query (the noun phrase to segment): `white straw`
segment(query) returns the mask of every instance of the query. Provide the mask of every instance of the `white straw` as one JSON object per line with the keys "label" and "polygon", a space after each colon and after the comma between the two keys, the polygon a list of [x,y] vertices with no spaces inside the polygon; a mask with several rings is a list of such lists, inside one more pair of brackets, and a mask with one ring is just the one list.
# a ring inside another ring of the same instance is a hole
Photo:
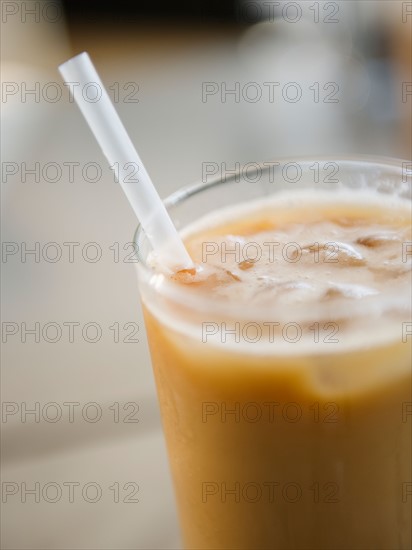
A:
{"label": "white straw", "polygon": [[[161,263],[171,270],[193,268],[193,263],[150,178],[120,119],[88,55],[85,51],[59,66],[59,71],[68,85],[76,102],[99,144],[111,167],[115,165],[120,183],[148,238]],[[134,178],[130,177],[135,172]]]}

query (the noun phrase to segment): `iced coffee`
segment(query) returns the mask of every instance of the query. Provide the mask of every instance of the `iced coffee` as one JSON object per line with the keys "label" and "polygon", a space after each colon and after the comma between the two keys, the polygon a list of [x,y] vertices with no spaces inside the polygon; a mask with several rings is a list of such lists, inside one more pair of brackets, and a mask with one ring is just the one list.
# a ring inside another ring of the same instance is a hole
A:
{"label": "iced coffee", "polygon": [[181,229],[188,250],[197,268],[166,274],[149,254],[145,287],[142,293],[146,325],[185,544],[188,549],[237,549],[316,550],[407,549],[411,547],[412,458],[411,453],[411,351],[412,327],[410,319],[411,271],[411,207],[408,199],[367,189],[318,190],[287,190],[251,201],[217,209]]}

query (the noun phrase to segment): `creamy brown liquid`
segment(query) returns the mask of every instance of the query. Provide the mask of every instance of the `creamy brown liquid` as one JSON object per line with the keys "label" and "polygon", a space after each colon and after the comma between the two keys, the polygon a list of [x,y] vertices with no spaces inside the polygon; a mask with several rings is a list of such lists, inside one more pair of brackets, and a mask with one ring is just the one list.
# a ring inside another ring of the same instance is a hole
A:
{"label": "creamy brown liquid", "polygon": [[[393,290],[406,300],[411,274],[411,234],[409,205],[373,198],[361,202],[357,194],[342,201],[318,200],[310,203],[287,198],[209,217],[186,231],[186,245],[199,270],[172,275],[172,281],[187,291],[186,308],[191,294],[227,304],[228,318],[232,302],[243,305],[243,321],[256,318],[256,310],[270,310],[274,315],[263,318],[273,322],[298,305],[314,316],[311,324],[297,320],[307,339],[314,339],[319,304],[329,304],[328,320],[338,324],[337,338],[329,343],[321,318],[317,341],[308,349],[303,338],[284,346],[285,334],[279,321],[271,342],[268,331],[263,331],[261,340],[253,342],[242,334],[222,339],[221,314],[190,317],[183,306],[145,302],[145,316],[185,541],[188,549],[405,550],[411,548],[411,416],[407,405],[412,401],[411,360],[411,336],[406,335],[409,318],[399,303],[391,305]],[[205,341],[203,327],[206,321],[218,331]],[[358,313],[348,318],[347,311],[356,306]],[[251,261],[258,249],[262,256]],[[384,310],[375,305],[387,301]],[[245,248],[251,241],[258,246]],[[346,314],[339,313],[343,303]]]}

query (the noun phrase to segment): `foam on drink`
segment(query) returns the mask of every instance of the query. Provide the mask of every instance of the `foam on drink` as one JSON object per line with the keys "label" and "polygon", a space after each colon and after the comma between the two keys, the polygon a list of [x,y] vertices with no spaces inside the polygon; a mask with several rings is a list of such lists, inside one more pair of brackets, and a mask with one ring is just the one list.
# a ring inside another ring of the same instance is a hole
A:
{"label": "foam on drink", "polygon": [[[411,205],[409,201],[368,191],[300,192],[286,192],[252,202],[215,211],[184,229],[182,233],[187,248],[198,269],[176,273],[170,280],[185,292],[187,300],[206,299],[204,314],[206,320],[208,304],[219,304],[221,321],[230,321],[230,311],[234,304],[244,310],[249,321],[260,321],[263,330],[258,351],[254,345],[253,353],[270,353],[275,350],[264,345],[272,328],[264,323],[287,318],[308,329],[315,320],[339,323],[341,342],[350,347],[370,344],[369,339],[390,339],[399,337],[401,322],[405,315],[404,307],[410,302],[412,253],[411,238]],[[275,352],[302,353],[302,346],[313,347],[313,338],[301,337],[299,350],[284,338],[279,341]],[[183,326],[175,319],[166,319],[163,310],[162,319],[184,332],[194,332],[188,325]],[[224,344],[242,345],[249,342],[228,335]],[[363,328],[369,311],[369,325],[378,322],[366,339]],[[216,334],[208,343],[221,344],[221,334]],[[395,320],[390,329],[386,321],[391,317]]]}

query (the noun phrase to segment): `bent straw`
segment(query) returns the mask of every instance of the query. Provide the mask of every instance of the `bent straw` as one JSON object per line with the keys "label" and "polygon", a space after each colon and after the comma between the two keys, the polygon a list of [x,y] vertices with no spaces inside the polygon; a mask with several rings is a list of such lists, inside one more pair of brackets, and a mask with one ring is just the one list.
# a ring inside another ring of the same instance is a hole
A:
{"label": "bent straw", "polygon": [[[140,222],[149,241],[162,264],[172,270],[193,268],[194,265],[147,172],[122,123],[106,91],[88,54],[84,52],[59,65],[59,70],[63,78],[70,88],[73,97],[92,131],[111,167],[117,166],[118,172],[118,179],[136,215]],[[133,168],[137,170],[137,180],[131,181],[131,175]]]}

